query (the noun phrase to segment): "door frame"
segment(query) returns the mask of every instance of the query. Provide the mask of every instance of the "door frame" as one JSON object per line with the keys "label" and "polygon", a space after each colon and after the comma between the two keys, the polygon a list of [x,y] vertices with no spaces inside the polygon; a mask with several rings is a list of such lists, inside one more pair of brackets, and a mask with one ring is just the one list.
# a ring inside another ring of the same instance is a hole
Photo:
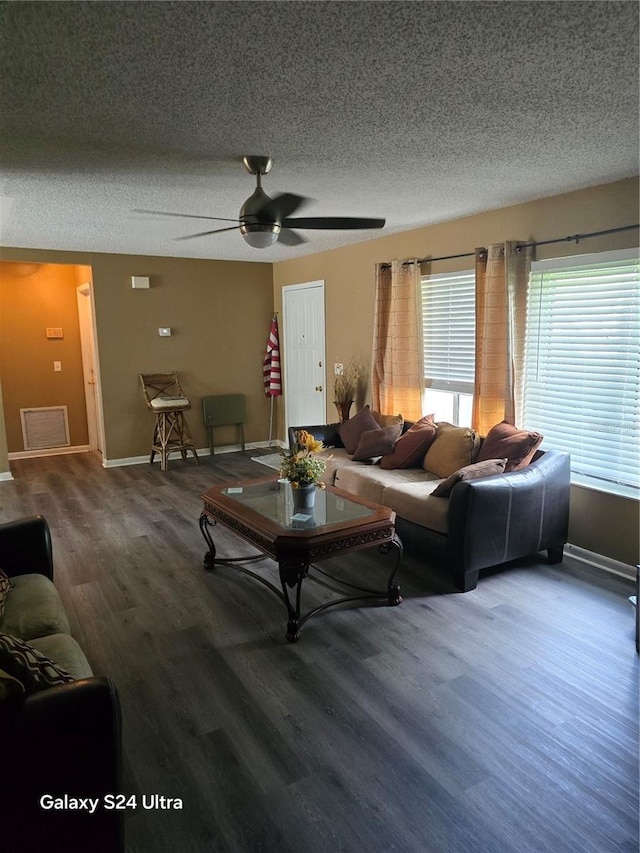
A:
{"label": "door frame", "polygon": [[291,285],[282,286],[282,329],[283,345],[281,349],[283,373],[284,407],[285,443],[288,444],[289,414],[287,379],[288,364],[287,339],[287,319],[286,304],[288,294],[305,289],[320,288],[322,292],[322,316],[324,333],[323,338],[322,365],[323,372],[322,391],[323,422],[326,422],[326,319],[325,280],[314,280]]}
{"label": "door frame", "polygon": [[[100,376],[95,317],[95,308],[93,287],[90,281],[76,287],[81,344],[81,350],[87,418],[89,445],[89,451],[99,453],[104,459],[104,430]],[[91,383],[91,375],[92,371],[95,391],[95,409],[91,406],[87,392],[87,385]],[[89,317],[85,318],[81,309],[81,300],[88,299]],[[90,325],[86,324],[86,319],[90,319]]]}

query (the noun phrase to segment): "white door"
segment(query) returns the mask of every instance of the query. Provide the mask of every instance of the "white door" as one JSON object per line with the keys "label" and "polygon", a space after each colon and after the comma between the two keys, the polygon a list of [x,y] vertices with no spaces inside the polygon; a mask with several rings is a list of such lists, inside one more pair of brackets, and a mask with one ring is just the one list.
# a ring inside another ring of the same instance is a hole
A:
{"label": "white door", "polygon": [[326,420],[325,375],[325,329],[324,280],[283,287],[283,337],[285,412],[285,427],[324,424]]}
{"label": "white door", "polygon": [[94,339],[93,317],[91,301],[91,284],[85,284],[77,287],[77,297],[84,383],[87,414],[88,434],[90,450],[102,452],[98,422],[97,378]]}

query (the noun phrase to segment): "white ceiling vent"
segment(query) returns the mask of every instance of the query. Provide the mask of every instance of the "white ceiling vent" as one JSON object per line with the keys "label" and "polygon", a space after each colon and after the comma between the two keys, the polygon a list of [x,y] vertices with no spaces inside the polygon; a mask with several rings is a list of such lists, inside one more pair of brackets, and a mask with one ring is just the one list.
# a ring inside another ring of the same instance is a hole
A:
{"label": "white ceiling vent", "polygon": [[24,450],[38,450],[66,446],[70,445],[67,406],[56,406],[24,409],[20,409],[24,446]]}

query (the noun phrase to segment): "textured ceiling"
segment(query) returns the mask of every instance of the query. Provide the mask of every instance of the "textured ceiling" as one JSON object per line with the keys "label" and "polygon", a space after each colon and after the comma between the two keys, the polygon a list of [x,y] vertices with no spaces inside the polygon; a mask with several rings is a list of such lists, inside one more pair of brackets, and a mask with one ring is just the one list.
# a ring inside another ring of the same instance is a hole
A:
{"label": "textured ceiling", "polygon": [[[8,2],[0,4],[0,147],[1,243],[6,246],[263,261],[275,261],[638,174],[638,3],[632,2],[283,2]],[[263,184],[269,194],[288,191],[314,199],[295,215],[386,216],[383,232],[307,231],[305,245],[255,250],[235,231],[179,242],[173,238],[216,226],[203,220],[154,217],[133,213],[137,207],[234,219],[255,185],[240,163],[243,154],[271,155],[275,165]]]}

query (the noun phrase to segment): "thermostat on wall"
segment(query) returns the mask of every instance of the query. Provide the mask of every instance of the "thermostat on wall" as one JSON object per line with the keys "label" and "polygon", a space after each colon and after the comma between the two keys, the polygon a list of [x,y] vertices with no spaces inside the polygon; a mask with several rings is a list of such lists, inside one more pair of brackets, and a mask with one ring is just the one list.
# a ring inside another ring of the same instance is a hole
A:
{"label": "thermostat on wall", "polygon": [[172,332],[171,333],[171,328],[167,327],[160,327],[158,331],[159,332],[159,336],[171,336]]}
{"label": "thermostat on wall", "polygon": [[150,281],[149,277],[145,276],[131,276],[132,289],[150,289]]}

